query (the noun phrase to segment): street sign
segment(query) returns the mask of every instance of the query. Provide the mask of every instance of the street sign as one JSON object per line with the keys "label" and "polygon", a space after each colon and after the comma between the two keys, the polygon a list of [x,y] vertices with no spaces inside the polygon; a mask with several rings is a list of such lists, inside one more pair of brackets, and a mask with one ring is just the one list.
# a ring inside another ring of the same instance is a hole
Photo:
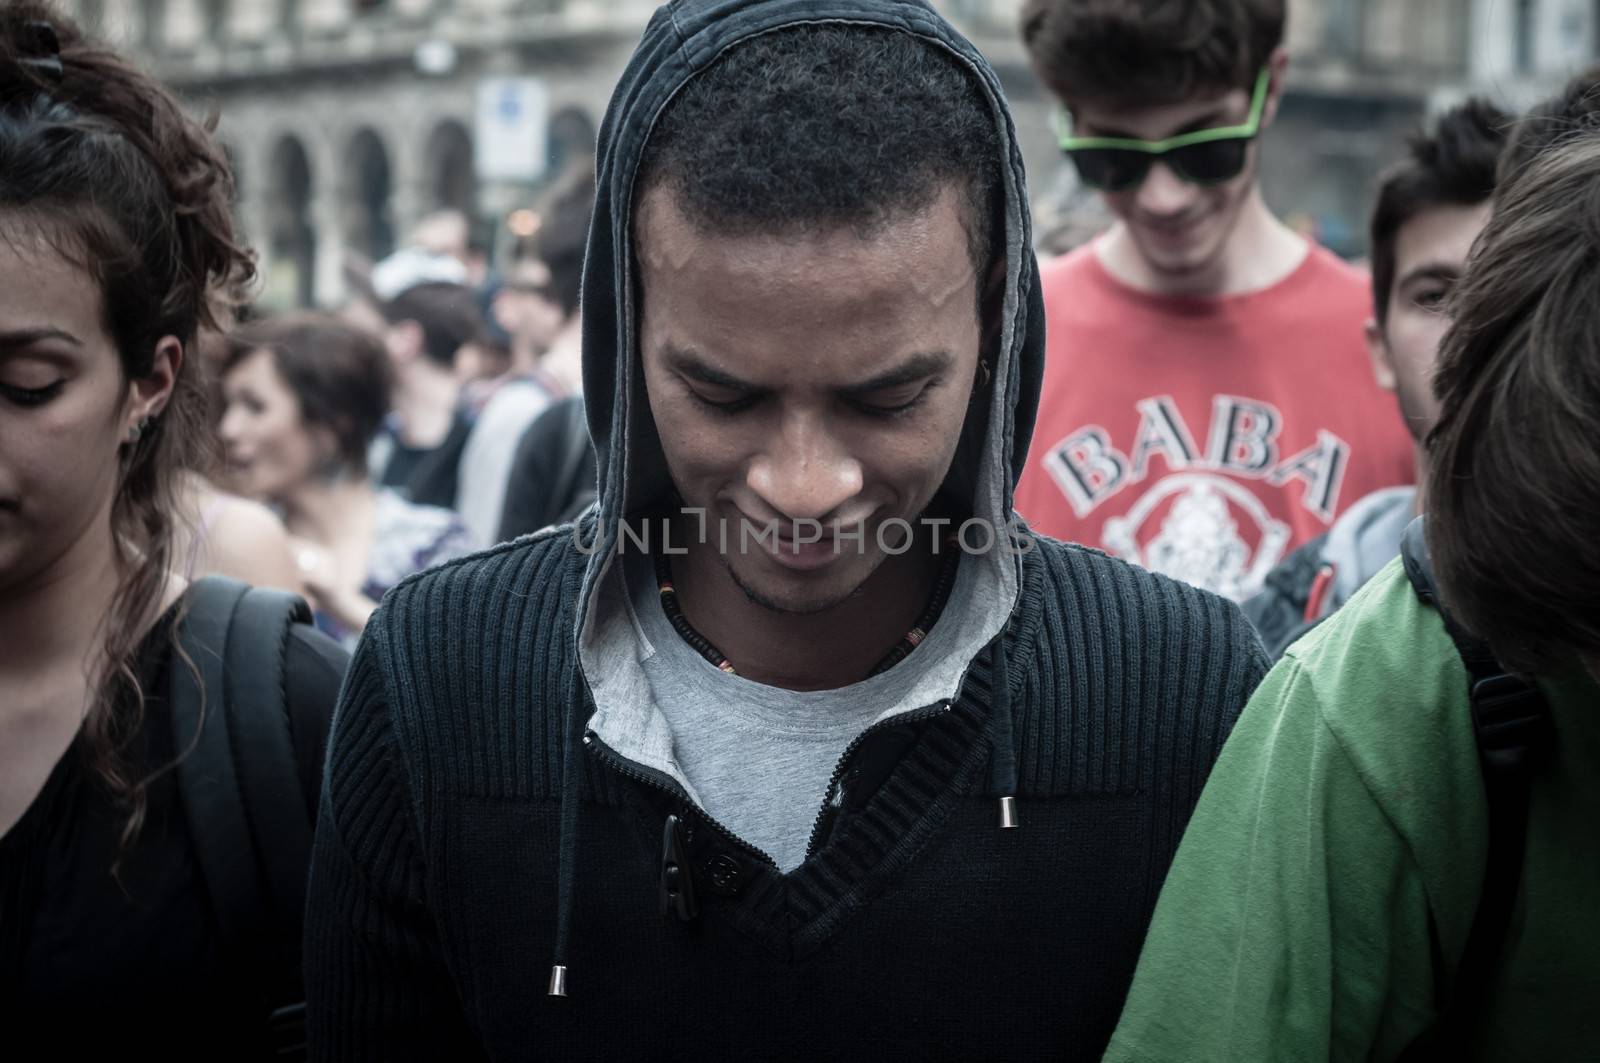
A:
{"label": "street sign", "polygon": [[533,78],[490,78],[479,82],[477,87],[474,143],[476,177],[488,181],[531,181],[541,176],[546,168],[548,148],[548,95],[544,82]]}

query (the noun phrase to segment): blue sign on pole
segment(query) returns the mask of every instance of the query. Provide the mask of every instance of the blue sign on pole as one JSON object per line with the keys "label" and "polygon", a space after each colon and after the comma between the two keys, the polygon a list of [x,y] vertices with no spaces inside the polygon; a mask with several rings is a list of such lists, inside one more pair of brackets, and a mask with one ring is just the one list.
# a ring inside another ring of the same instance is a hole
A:
{"label": "blue sign on pole", "polygon": [[543,175],[547,160],[548,93],[543,82],[534,78],[491,78],[478,83],[476,99],[475,142],[475,171],[479,179],[495,181],[532,181]]}

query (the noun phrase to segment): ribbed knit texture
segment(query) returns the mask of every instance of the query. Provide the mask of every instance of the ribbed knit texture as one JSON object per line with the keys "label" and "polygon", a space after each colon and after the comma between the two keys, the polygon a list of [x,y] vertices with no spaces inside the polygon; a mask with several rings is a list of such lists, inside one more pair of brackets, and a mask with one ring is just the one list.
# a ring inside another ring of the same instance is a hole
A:
{"label": "ribbed knit texture", "polygon": [[[592,713],[571,640],[583,558],[565,534],[514,543],[408,581],[385,602],[356,655],[334,726],[312,878],[306,956],[314,1059],[628,1059],[1098,1058],[1113,1027],[1162,878],[1223,738],[1267,666],[1248,624],[1230,603],[1081,548],[1045,541],[1025,558],[1022,597],[1006,638],[1022,828],[1000,832],[989,787],[991,655],[974,661],[958,701],[924,722],[895,728],[895,756],[880,783],[851,791],[814,857],[788,877],[727,842],[672,796],[620,773],[587,749],[578,762],[582,773],[568,1000],[544,996],[553,944],[564,719]],[[691,924],[657,912],[662,825],[668,812],[684,816],[702,911]]]}

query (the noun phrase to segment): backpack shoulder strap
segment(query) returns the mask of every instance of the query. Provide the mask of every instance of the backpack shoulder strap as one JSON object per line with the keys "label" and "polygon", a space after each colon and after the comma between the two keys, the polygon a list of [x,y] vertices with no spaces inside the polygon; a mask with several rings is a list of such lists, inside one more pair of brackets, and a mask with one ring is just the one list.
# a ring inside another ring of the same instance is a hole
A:
{"label": "backpack shoulder strap", "polygon": [[1554,732],[1548,706],[1537,686],[1501,667],[1488,646],[1463,629],[1442,605],[1426,543],[1424,517],[1410,523],[1403,536],[1401,554],[1407,576],[1420,601],[1439,612],[1468,672],[1471,713],[1488,809],[1488,842],[1484,884],[1462,956],[1434,1031],[1433,1049],[1465,1044],[1474,1011],[1488,990],[1503,940],[1509,929],[1523,867],[1532,776],[1553,745]]}
{"label": "backpack shoulder strap", "polygon": [[234,613],[248,588],[242,582],[210,576],[190,586],[178,632],[177,653],[171,667],[169,692],[173,746],[179,758],[176,769],[183,807],[201,875],[210,896],[223,945],[233,951],[251,938],[266,904],[250,832],[225,705],[226,647]]}
{"label": "backpack shoulder strap", "polygon": [[294,749],[287,685],[287,655],[292,624],[312,622],[310,611],[303,599],[285,592],[256,588],[241,597],[227,641],[227,704],[230,732],[234,739],[241,791],[252,828],[251,834],[277,923],[299,935],[307,888],[307,875],[313,839],[314,809],[307,808]]}
{"label": "backpack shoulder strap", "polygon": [[179,634],[179,647],[194,667],[175,659],[170,683],[175,748],[184,754],[177,767],[180,791],[201,874],[209,892],[222,939],[246,979],[260,986],[272,1015],[272,1035],[280,1046],[300,1043],[300,941],[313,829],[312,811],[306,807],[293,745],[286,682],[287,651],[292,624],[310,622],[311,612],[300,598],[283,592],[250,588],[235,580],[209,576],[191,586]]}

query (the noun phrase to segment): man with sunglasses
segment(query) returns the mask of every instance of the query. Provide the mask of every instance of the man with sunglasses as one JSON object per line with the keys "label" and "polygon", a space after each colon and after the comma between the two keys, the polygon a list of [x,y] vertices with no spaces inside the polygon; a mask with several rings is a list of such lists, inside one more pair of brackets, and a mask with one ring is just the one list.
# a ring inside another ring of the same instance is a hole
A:
{"label": "man with sunglasses", "polygon": [[1026,0],[1021,31],[1036,70],[1058,100],[1060,143],[1084,184],[1098,190],[1117,222],[1104,237],[1045,268],[1041,277],[1048,327],[1048,354],[1036,449],[1028,455],[1016,506],[1038,531],[1087,544],[1234,598],[1244,598],[1296,546],[1325,532],[1345,507],[1373,490],[1412,481],[1410,442],[1372,378],[1362,338],[1369,290],[1364,276],[1290,230],[1267,209],[1258,182],[1259,140],[1276,115],[1287,71],[1283,0],[1195,0],[1183,4],[1132,0]]}

